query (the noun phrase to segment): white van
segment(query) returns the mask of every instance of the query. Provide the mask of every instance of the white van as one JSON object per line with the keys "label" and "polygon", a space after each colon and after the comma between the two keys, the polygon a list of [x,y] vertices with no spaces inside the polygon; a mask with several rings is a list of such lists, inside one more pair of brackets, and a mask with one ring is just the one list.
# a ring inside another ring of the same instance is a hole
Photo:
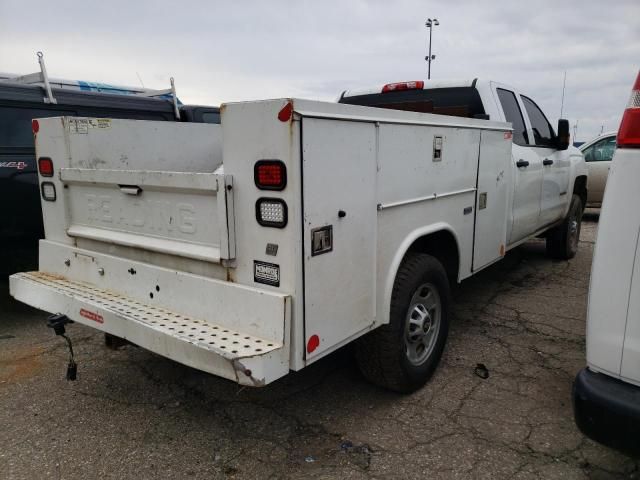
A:
{"label": "white van", "polygon": [[587,367],[578,374],[574,384],[573,396],[575,419],[578,426],[586,435],[602,443],[635,455],[640,453],[640,239],[640,189],[638,185],[640,178],[640,72],[635,83],[617,135],[617,148],[614,156],[601,212],[592,268],[587,321]]}

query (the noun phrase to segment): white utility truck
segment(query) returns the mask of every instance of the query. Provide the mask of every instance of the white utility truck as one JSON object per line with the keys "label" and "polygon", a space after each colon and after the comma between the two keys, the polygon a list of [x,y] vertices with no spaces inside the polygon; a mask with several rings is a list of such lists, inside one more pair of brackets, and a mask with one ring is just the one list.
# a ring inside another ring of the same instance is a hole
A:
{"label": "white utility truck", "polygon": [[[10,279],[11,295],[27,304],[92,327],[189,366],[251,386],[261,386],[312,363],[356,339],[356,358],[367,379],[397,391],[412,391],[424,384],[436,368],[446,341],[450,312],[450,283],[463,280],[503,257],[507,250],[532,237],[548,233],[551,253],[566,258],[575,255],[586,182],[584,162],[579,152],[569,147],[568,123],[561,120],[558,137],[552,132],[554,144],[536,145],[536,126],[522,115],[531,145],[514,147],[511,139],[518,135],[502,115],[490,113],[492,120],[467,118],[292,99],[223,104],[221,125],[60,117],[34,121],[46,238],[40,242],[40,271],[15,274]],[[489,97],[494,110],[499,104],[498,97]]]}

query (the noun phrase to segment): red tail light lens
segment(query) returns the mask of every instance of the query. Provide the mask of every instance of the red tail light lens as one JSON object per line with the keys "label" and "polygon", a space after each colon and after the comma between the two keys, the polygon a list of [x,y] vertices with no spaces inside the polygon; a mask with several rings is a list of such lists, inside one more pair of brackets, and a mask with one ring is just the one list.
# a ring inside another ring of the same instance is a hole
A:
{"label": "red tail light lens", "polygon": [[40,175],[44,177],[52,177],[54,173],[53,163],[50,157],[40,157],[38,160],[38,167]]}
{"label": "red tail light lens", "polygon": [[424,81],[410,81],[408,82],[403,82],[391,83],[384,86],[381,93],[387,93],[395,91],[411,90],[424,89]]}
{"label": "red tail light lens", "polygon": [[640,72],[639,72],[632,90],[628,104],[623,116],[618,132],[617,139],[617,143],[618,147],[640,147]]}
{"label": "red tail light lens", "polygon": [[261,160],[256,163],[254,169],[254,180],[257,187],[262,190],[271,190],[280,191],[285,188],[287,180],[286,167],[282,161],[278,160]]}

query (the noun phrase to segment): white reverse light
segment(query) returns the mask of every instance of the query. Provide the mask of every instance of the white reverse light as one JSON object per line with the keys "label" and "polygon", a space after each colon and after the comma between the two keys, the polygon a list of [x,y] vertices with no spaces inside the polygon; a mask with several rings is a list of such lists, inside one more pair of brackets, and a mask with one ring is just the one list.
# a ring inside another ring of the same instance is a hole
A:
{"label": "white reverse light", "polygon": [[284,228],[287,223],[287,206],[284,200],[272,198],[261,198],[256,203],[256,215],[259,225],[280,228]]}
{"label": "white reverse light", "polygon": [[56,192],[55,185],[51,182],[42,182],[41,187],[41,193],[43,198],[48,201],[55,201],[56,199]]}

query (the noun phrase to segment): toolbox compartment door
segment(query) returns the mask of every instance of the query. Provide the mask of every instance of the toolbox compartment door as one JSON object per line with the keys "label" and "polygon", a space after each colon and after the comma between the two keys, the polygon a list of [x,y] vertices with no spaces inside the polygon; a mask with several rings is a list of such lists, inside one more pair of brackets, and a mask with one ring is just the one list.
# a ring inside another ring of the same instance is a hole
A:
{"label": "toolbox compartment door", "polygon": [[376,127],[370,123],[302,118],[302,146],[304,257],[305,342],[307,359],[316,358],[371,325],[375,316],[376,237],[377,215],[375,196],[376,182]]}
{"label": "toolbox compartment door", "polygon": [[475,213],[474,243],[473,250],[473,271],[477,271],[502,258],[506,250],[509,186],[511,182],[511,148],[512,144],[510,132],[482,130],[480,138]]}

